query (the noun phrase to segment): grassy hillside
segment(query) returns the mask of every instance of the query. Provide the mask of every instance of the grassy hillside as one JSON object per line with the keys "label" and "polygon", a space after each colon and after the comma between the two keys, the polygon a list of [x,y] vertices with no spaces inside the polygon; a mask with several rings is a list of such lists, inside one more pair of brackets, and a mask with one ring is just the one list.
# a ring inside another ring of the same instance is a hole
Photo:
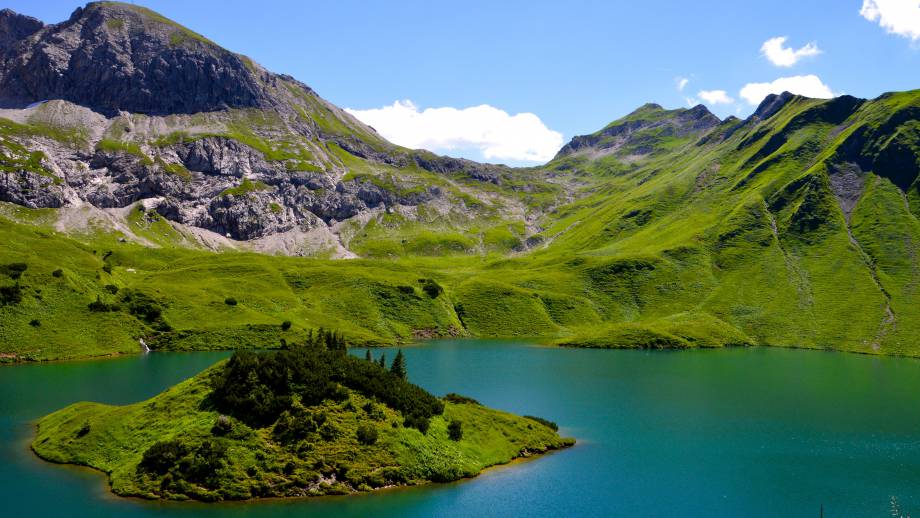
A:
{"label": "grassy hillside", "polygon": [[[85,402],[72,405],[41,419],[32,447],[41,457],[56,462],[86,465],[107,473],[114,493],[151,498],[218,500],[350,493],[390,486],[449,481],[477,475],[484,468],[520,457],[570,445],[575,441],[561,438],[544,422],[486,408],[457,395],[440,400],[373,363],[329,351],[294,349],[276,354],[285,356],[269,368],[272,355],[237,355],[147,401],[120,407]],[[272,371],[287,367],[290,385],[279,384]],[[232,396],[232,405],[221,403]]]}
{"label": "grassy hillside", "polygon": [[[651,104],[570,146],[543,168],[513,171],[496,185],[463,178],[463,172],[438,174],[411,166],[373,165],[341,150],[351,175],[373,174],[377,182],[416,180],[455,189],[457,204],[475,212],[427,211],[422,205],[410,218],[394,210],[351,223],[346,242],[363,259],[338,261],[271,256],[231,251],[216,254],[191,247],[163,221],[135,221],[158,248],[123,242],[124,232],[104,226],[66,235],[54,231],[58,212],[4,206],[0,265],[27,264],[19,279],[0,275],[0,286],[21,287],[20,300],[0,306],[0,353],[6,361],[79,357],[139,350],[140,337],[157,349],[195,349],[213,347],[270,347],[319,327],[341,329],[352,344],[390,343],[432,336],[522,336],[574,346],[611,347],[711,347],[746,344],[826,348],[877,354],[920,355],[917,245],[920,241],[917,122],[920,117],[920,91],[889,94],[870,101],[844,97],[825,101],[786,95],[769,100],[750,119],[713,120],[706,110],[666,110]],[[495,204],[520,203],[532,211],[527,222],[479,203],[492,189]],[[137,308],[131,296],[156,306],[153,314]],[[525,178],[540,178],[528,192],[517,183]],[[476,187],[476,197],[464,198],[468,182]],[[98,300],[107,311],[94,311],[88,306]]]}

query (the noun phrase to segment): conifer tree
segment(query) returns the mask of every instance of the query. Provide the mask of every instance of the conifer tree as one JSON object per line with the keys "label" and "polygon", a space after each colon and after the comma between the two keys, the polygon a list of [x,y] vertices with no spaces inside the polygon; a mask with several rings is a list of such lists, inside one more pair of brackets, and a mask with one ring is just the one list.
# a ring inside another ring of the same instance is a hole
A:
{"label": "conifer tree", "polygon": [[386,369],[386,357],[385,353],[382,353],[380,358],[379,359],[378,364],[382,369]]}
{"label": "conifer tree", "polygon": [[373,358],[370,350],[369,348],[366,352],[365,360],[369,362],[373,362]]}
{"label": "conifer tree", "polygon": [[398,376],[402,379],[407,379],[407,371],[405,359],[401,349],[400,349],[397,354],[393,361],[390,369],[391,373],[392,373]]}

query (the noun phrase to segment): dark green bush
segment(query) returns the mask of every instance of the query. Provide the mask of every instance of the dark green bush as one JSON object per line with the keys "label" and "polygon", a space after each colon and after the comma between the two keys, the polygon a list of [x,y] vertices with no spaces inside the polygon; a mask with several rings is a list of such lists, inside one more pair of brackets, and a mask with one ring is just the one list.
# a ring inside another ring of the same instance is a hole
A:
{"label": "dark green bush", "polygon": [[40,321],[37,319],[32,319],[29,323],[30,326],[35,327],[40,327],[41,325]]}
{"label": "dark green bush", "polygon": [[0,307],[7,305],[19,304],[22,300],[22,295],[23,289],[17,284],[10,286],[4,286],[0,287]]}
{"label": "dark green bush", "polygon": [[459,394],[453,393],[448,393],[443,399],[449,402],[456,404],[472,404],[479,405],[480,403],[476,400]]}
{"label": "dark green bush", "polygon": [[116,304],[112,304],[102,301],[98,295],[96,301],[92,302],[88,305],[88,309],[93,312],[116,312],[121,310],[120,306]]}
{"label": "dark green bush", "polygon": [[422,286],[422,290],[431,298],[436,298],[443,293],[443,288],[437,282],[432,279],[420,279],[419,281]]}
{"label": "dark green bush", "polygon": [[224,303],[231,306],[235,306],[239,303],[238,302],[235,298],[231,297],[229,297],[225,299]]}
{"label": "dark green bush", "polygon": [[168,440],[155,443],[143,453],[142,459],[138,467],[140,470],[160,474],[164,474],[184,456],[189,452],[184,444],[177,440]]}
{"label": "dark green bush", "polygon": [[367,424],[363,424],[358,426],[356,434],[358,442],[365,445],[371,445],[377,442],[378,432],[375,426]]}
{"label": "dark green bush", "polygon": [[558,431],[558,425],[554,422],[540,417],[525,415],[524,418],[530,419],[550,428],[555,431]]}
{"label": "dark green bush", "polygon": [[18,280],[27,269],[28,265],[25,263],[11,263],[4,265],[0,265],[0,272],[10,277],[11,279]]}
{"label": "dark green bush", "polygon": [[104,286],[105,290],[112,294],[117,294],[119,290],[118,286],[112,284],[108,284]]}
{"label": "dark green bush", "polygon": [[450,440],[457,441],[461,440],[463,436],[462,422],[458,420],[452,420],[448,425],[448,436]]}
{"label": "dark green bush", "polygon": [[422,434],[426,434],[430,426],[429,419],[421,417],[417,415],[410,415],[405,418],[403,425],[408,428],[415,428],[419,430]]}
{"label": "dark green bush", "polygon": [[62,269],[57,269],[52,272],[52,276],[56,278],[58,278],[62,277],[64,272],[63,271]]}
{"label": "dark green bush", "polygon": [[406,294],[411,295],[415,293],[414,287],[405,285],[400,285],[396,287],[400,292]]}
{"label": "dark green bush", "polygon": [[110,264],[106,263],[102,268],[103,271],[109,274],[113,273],[112,272],[112,267]]}
{"label": "dark green bush", "polygon": [[327,420],[326,414],[322,412],[309,412],[300,407],[282,413],[275,423],[272,432],[273,438],[277,441],[283,444],[291,444],[307,438],[310,434],[318,432]]}
{"label": "dark green bush", "polygon": [[281,324],[281,328],[284,332],[285,331],[289,330],[292,326],[292,325],[291,321],[286,320]]}

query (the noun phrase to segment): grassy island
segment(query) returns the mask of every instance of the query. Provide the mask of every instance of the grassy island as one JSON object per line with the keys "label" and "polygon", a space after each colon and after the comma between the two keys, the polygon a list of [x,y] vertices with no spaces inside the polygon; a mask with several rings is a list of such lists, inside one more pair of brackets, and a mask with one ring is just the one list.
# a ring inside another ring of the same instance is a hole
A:
{"label": "grassy island", "polygon": [[405,364],[400,354],[390,369],[376,361],[348,356],[337,336],[327,334],[284,350],[262,353],[240,351],[228,359],[146,401],[120,407],[82,401],[41,418],[32,448],[40,457],[53,462],[83,465],[108,473],[112,489],[118,495],[171,499],[222,500],[352,493],[393,486],[445,482],[473,476],[490,466],[574,444],[574,440],[559,437],[553,423],[538,418],[522,417],[484,407],[472,399],[452,394],[440,399],[405,379]]}

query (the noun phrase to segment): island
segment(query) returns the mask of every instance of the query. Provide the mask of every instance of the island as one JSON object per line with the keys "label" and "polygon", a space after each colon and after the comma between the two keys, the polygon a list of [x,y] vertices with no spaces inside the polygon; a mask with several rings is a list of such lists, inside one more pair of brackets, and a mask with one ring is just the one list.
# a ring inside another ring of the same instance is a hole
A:
{"label": "island", "polygon": [[487,467],[573,445],[575,440],[559,436],[555,423],[536,417],[524,417],[484,407],[472,399],[451,393],[441,399],[407,381],[405,359],[400,351],[388,368],[383,357],[360,358],[347,354],[341,336],[325,331],[307,339],[305,343],[270,352],[239,351],[229,358],[143,402],[120,406],[81,401],[40,419],[32,448],[39,457],[52,462],[89,466],[107,474],[113,492],[119,495],[158,499],[212,501],[357,493],[390,487],[452,481],[477,475]]}

